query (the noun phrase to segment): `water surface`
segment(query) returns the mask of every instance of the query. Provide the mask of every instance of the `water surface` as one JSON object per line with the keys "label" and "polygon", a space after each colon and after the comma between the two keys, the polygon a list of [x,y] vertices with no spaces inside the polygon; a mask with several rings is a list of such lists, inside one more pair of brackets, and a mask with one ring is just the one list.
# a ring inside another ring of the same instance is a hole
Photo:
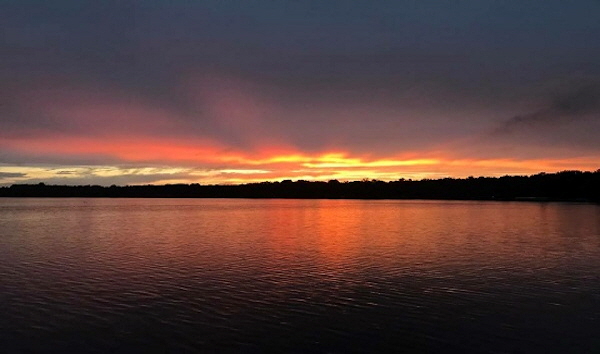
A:
{"label": "water surface", "polygon": [[586,204],[496,202],[320,200],[166,199],[11,199],[0,199],[0,349],[5,352],[263,352],[414,352],[458,350],[476,352],[599,352],[600,344],[600,205]]}

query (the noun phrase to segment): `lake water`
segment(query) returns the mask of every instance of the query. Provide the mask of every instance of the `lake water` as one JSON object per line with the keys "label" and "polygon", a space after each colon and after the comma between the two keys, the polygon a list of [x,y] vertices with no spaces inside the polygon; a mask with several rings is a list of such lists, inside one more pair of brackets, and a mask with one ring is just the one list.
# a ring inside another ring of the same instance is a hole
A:
{"label": "lake water", "polygon": [[388,352],[600,352],[600,205],[587,204],[508,202],[313,200],[171,199],[0,199],[0,352],[175,352]]}

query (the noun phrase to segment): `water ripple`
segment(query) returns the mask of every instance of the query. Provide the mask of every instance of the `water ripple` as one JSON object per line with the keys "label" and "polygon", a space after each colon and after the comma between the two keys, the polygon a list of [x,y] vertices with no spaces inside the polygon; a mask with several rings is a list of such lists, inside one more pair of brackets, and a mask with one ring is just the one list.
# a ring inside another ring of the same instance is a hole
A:
{"label": "water ripple", "polygon": [[333,352],[459,351],[484,352],[594,352],[600,348],[600,207],[582,204],[484,203],[264,200],[5,200],[0,200],[0,313],[0,348],[7,352]]}

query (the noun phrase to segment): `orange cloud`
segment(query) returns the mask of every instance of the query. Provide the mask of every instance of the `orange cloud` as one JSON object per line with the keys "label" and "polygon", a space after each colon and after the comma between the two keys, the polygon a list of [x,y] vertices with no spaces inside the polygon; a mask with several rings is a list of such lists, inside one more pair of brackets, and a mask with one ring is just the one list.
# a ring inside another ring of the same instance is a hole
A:
{"label": "orange cloud", "polygon": [[[187,172],[177,175],[176,182],[227,183],[242,183],[264,181],[279,181],[287,179],[324,180],[335,179],[342,180],[377,179],[384,180],[454,177],[481,176],[497,176],[509,174],[530,174],[545,171],[550,172],[569,169],[596,170],[600,164],[597,157],[585,157],[558,159],[470,159],[448,156],[437,156],[425,151],[420,158],[417,152],[390,157],[356,156],[348,152],[334,151],[311,154],[288,148],[264,148],[254,153],[236,150],[214,141],[206,140],[189,141],[120,136],[109,139],[58,136],[53,138],[21,138],[5,139],[0,143],[3,148],[27,154],[71,156],[105,156],[111,158],[115,163],[142,166],[158,165],[185,168]],[[167,183],[163,178],[160,182]]]}

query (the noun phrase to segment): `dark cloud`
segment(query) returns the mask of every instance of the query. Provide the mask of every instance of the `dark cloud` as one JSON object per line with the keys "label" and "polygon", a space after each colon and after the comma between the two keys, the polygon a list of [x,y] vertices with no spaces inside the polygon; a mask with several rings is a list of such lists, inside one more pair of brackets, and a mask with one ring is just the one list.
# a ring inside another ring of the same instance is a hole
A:
{"label": "dark cloud", "polygon": [[0,172],[0,179],[9,178],[15,178],[24,177],[28,175],[24,173],[22,173],[4,172]]}
{"label": "dark cloud", "polygon": [[594,83],[585,85],[556,96],[548,102],[546,106],[533,112],[521,115],[517,115],[503,122],[501,126],[495,129],[493,133],[496,135],[505,135],[514,133],[518,133],[524,130],[530,132],[542,131],[554,127],[561,125],[581,122],[587,119],[600,120],[600,83]]}

